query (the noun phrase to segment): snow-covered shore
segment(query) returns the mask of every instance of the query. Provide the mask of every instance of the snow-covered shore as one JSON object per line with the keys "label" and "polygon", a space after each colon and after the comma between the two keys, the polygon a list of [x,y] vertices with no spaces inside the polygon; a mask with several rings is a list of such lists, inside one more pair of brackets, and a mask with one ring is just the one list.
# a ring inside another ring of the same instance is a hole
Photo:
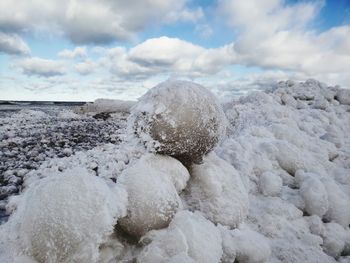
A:
{"label": "snow-covered shore", "polygon": [[[71,152],[65,157],[60,156],[47,159],[36,169],[26,171],[22,176],[24,192],[11,198],[6,210],[13,214],[8,222],[0,226],[0,262],[62,262],[109,262],[193,262],[202,263],[259,262],[350,262],[350,91],[327,86],[312,79],[302,83],[282,82],[267,91],[253,92],[246,96],[222,104],[228,122],[227,135],[215,149],[203,159],[203,164],[192,165],[188,172],[178,161],[159,158],[147,157],[147,150],[125,129],[109,129],[107,133],[118,134],[121,143],[100,144],[91,149]],[[151,220],[149,224],[139,231],[141,238],[133,238],[117,225],[113,231],[113,221],[119,218],[123,221],[127,212],[138,206],[144,206],[143,217]],[[53,219],[58,218],[65,219],[67,228],[37,230],[38,222],[50,228],[46,215]],[[42,123],[40,113],[22,114],[26,114],[24,129],[31,129],[31,123]],[[69,259],[74,252],[63,245],[65,235],[69,235],[69,227],[73,227],[76,235],[67,240],[80,253]],[[56,215],[49,197],[63,200],[59,203],[62,210],[67,207],[67,215]],[[14,115],[12,119],[2,120],[4,127],[14,130],[20,118]],[[91,191],[91,195],[84,193],[84,208],[73,206],[81,203],[75,193],[80,191]],[[155,203],[162,209],[164,217],[157,221],[152,221],[158,214],[152,210]],[[59,236],[52,245],[44,244],[47,233]],[[54,182],[70,193],[65,195],[51,187]],[[126,122],[121,119],[115,118],[111,120],[123,128]],[[161,222],[159,229],[148,231],[147,226]],[[94,177],[77,182],[72,177],[76,174],[85,178]],[[96,211],[93,223],[88,220],[89,214]],[[57,176],[63,176],[70,185],[60,182]],[[61,117],[73,116],[73,112],[66,112]],[[9,143],[12,137],[8,136],[2,143]],[[77,217],[71,217],[69,213],[75,210]],[[40,198],[45,198],[45,205],[40,204]]]}

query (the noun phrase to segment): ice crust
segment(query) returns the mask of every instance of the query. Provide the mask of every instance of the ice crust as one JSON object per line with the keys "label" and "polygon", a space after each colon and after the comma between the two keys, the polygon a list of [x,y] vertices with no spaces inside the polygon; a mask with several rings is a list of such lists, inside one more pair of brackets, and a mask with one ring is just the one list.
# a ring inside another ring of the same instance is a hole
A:
{"label": "ice crust", "polygon": [[167,227],[171,220],[178,210],[182,209],[182,202],[178,194],[184,187],[189,177],[187,169],[177,160],[171,157],[151,154],[146,154],[131,167],[126,169],[118,179],[119,183],[124,186],[128,193],[129,197],[128,216],[119,220],[119,224],[125,231],[134,236],[141,237],[149,231],[153,229],[158,229]]}
{"label": "ice crust", "polygon": [[113,231],[113,226],[118,218],[126,215],[127,199],[127,194],[124,189],[116,185],[108,186],[102,179],[90,174],[85,169],[77,168],[61,174],[53,175],[38,181],[23,193],[23,197],[18,203],[11,222],[13,230],[12,235],[16,235],[19,240],[17,255],[25,255],[39,262],[46,262],[50,263],[59,262],[97,262],[99,255],[99,247]]}
{"label": "ice crust", "polygon": [[[46,262],[45,257],[71,257],[88,262],[110,263],[114,262],[163,263],[181,262],[185,263],[280,262],[350,262],[350,118],[349,91],[326,85],[315,80],[308,80],[300,83],[290,81],[280,82],[266,91],[257,91],[222,104],[227,121],[227,136],[198,163],[185,166],[172,157],[153,154],[139,139],[149,140],[147,133],[134,135],[127,131],[120,145],[107,144],[63,158],[55,158],[44,162],[38,170],[34,170],[25,175],[22,194],[12,197],[7,207],[11,216],[8,222],[0,226],[0,262]],[[134,107],[134,112],[141,111],[164,113],[168,106],[160,107],[162,100],[148,95]],[[42,223],[42,230],[34,231],[34,225],[49,220],[43,213],[56,215],[67,228],[50,225],[48,232]],[[62,233],[66,242],[80,248],[73,253],[56,244],[48,249],[45,239],[60,240],[61,236],[56,233]],[[43,113],[21,112],[21,118],[44,118]],[[112,233],[113,227],[122,228],[124,220],[127,234],[116,231]],[[51,204],[59,204],[57,211],[49,209]],[[63,184],[66,190],[60,192],[60,187],[51,187]],[[158,102],[157,106],[147,103],[154,99]],[[81,199],[71,198],[72,194],[85,197]],[[137,214],[132,223],[129,219],[131,214]],[[169,96],[166,103],[173,103],[173,97]],[[164,90],[169,90],[172,84],[168,82]],[[129,235],[138,237],[136,241],[129,239]],[[71,172],[76,166],[79,172]],[[76,211],[72,217],[69,211]],[[91,190],[81,192],[82,188]]]}
{"label": "ice crust", "polygon": [[129,121],[131,129],[135,132],[148,147],[160,153],[176,157],[183,161],[200,163],[204,154],[210,152],[224,136],[226,131],[226,119],[221,106],[213,94],[201,85],[186,81],[180,81],[170,80],[160,84],[149,91],[140,98],[138,102],[132,110]]}
{"label": "ice crust", "polygon": [[204,158],[203,163],[198,165],[194,164],[191,168],[191,178],[188,185],[189,196],[188,198],[194,207],[201,211],[205,216],[207,218],[213,222],[232,227],[236,227],[244,220],[248,213],[249,206],[248,193],[241,180],[240,176],[233,166],[221,159],[214,153],[210,153]]}

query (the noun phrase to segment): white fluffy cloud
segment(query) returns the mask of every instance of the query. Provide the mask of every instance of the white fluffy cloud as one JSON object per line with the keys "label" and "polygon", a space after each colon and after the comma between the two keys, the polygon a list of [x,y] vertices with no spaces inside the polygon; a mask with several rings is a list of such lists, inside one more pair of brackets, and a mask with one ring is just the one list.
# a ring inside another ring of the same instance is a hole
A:
{"label": "white fluffy cloud", "polygon": [[65,74],[66,70],[65,69],[65,65],[63,62],[59,61],[45,59],[34,57],[30,58],[27,58],[19,61],[16,65],[16,66],[20,68],[24,74],[29,75],[35,75],[44,77],[48,77]]}
{"label": "white fluffy cloud", "polygon": [[189,42],[175,38],[171,38],[162,36],[162,37],[149,39],[128,50],[117,48],[109,50],[108,55],[111,65],[112,72],[117,75],[123,77],[133,77],[146,78],[156,74],[168,74],[180,76],[199,77],[217,73],[225,66],[233,62],[235,58],[232,45],[225,46],[215,49],[207,49]]}
{"label": "white fluffy cloud", "polygon": [[186,0],[180,0],[176,1],[168,0],[147,0],[143,1],[135,0],[55,0],[48,1],[44,0],[34,0],[30,1],[24,0],[2,0],[0,3],[0,31],[10,31],[14,32],[33,31],[46,31],[50,32],[54,31],[62,33],[75,43],[106,43],[116,40],[121,40],[130,39],[135,33],[140,31],[150,25],[154,24],[171,23],[179,21],[188,21],[193,22],[203,17],[203,11],[199,8],[193,10],[186,7]]}
{"label": "white fluffy cloud", "polygon": [[0,32],[0,53],[2,52],[7,54],[16,55],[27,55],[30,53],[30,49],[28,46],[18,35],[14,34],[7,34]]}
{"label": "white fluffy cloud", "polygon": [[228,16],[229,23],[233,29],[238,30],[238,35],[234,45],[235,51],[239,55],[238,63],[250,66],[257,66],[265,68],[273,68],[298,71],[310,74],[331,73],[342,73],[347,72],[350,67],[350,54],[349,50],[350,36],[350,26],[346,26],[336,27],[321,33],[309,30],[308,25],[314,20],[324,1],[302,2],[291,5],[286,5],[284,0],[267,0],[263,1],[257,0],[246,1],[232,0],[221,0],[218,8]]}
{"label": "white fluffy cloud", "polygon": [[97,64],[94,62],[90,60],[85,60],[87,61],[83,61],[76,64],[75,65],[74,67],[77,72],[81,75],[88,75],[94,72],[97,67]]}
{"label": "white fluffy cloud", "polygon": [[86,47],[79,47],[79,46],[72,50],[65,49],[58,53],[58,56],[62,58],[69,59],[79,58],[83,58],[87,56],[87,51]]}

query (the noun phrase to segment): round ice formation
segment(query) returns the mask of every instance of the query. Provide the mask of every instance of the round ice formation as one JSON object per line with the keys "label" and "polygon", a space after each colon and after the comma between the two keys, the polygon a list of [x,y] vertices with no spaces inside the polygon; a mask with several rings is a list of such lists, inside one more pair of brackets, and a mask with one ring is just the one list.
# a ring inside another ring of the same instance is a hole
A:
{"label": "round ice formation", "polygon": [[126,187],[128,193],[129,201],[128,213],[127,217],[120,219],[117,223],[127,232],[136,237],[140,237],[150,230],[163,228],[167,226],[174,215],[182,206],[181,200],[178,193],[186,184],[189,174],[186,168],[177,160],[171,157],[151,154],[147,154],[137,161],[137,163],[123,172],[118,181]]}
{"label": "round ice formation", "polygon": [[323,180],[323,183],[328,194],[329,208],[325,216],[328,220],[336,222],[344,227],[348,227],[350,223],[350,199],[347,194],[345,194],[341,188],[333,179],[328,178]]}
{"label": "round ice formation", "polygon": [[281,177],[271,172],[263,172],[265,173],[261,174],[259,182],[259,188],[262,194],[266,196],[276,196],[281,192],[282,186],[282,181]]}
{"label": "round ice formation", "polygon": [[49,176],[39,181],[25,192],[12,221],[18,225],[19,236],[25,253],[40,262],[97,262],[99,246],[113,230],[115,224],[118,218],[126,214],[126,208],[127,196],[125,190],[115,186],[110,187],[100,178],[90,175],[85,169],[76,168],[65,173]]}
{"label": "round ice formation", "polygon": [[245,227],[240,229],[228,230],[221,228],[223,239],[224,254],[222,258],[223,263],[229,262],[250,263],[260,263],[267,262],[271,254],[271,249],[267,238],[257,232],[253,231]]}
{"label": "round ice formation", "polygon": [[310,215],[317,215],[321,217],[328,211],[329,207],[328,199],[328,195],[326,190],[323,184],[319,179],[314,177],[312,177],[305,179],[302,183],[301,182],[300,193],[305,203],[305,208],[306,212]]}
{"label": "round ice formation", "polygon": [[129,122],[138,136],[150,147],[154,148],[156,152],[173,156],[187,163],[195,162],[196,163],[201,162],[202,156],[212,150],[223,136],[226,130],[226,119],[223,111],[219,103],[213,94],[203,87],[197,84],[186,81],[167,81],[160,84],[147,92],[139,101],[133,109]]}
{"label": "round ice formation", "polygon": [[344,248],[345,244],[345,232],[343,227],[336,223],[327,223],[325,226],[325,232],[323,238],[323,248],[326,253],[331,256],[335,258],[339,257]]}
{"label": "round ice formation", "polygon": [[336,95],[336,98],[341,104],[350,105],[350,90],[346,89],[342,89],[338,90],[338,91]]}
{"label": "round ice formation", "polygon": [[233,227],[237,227],[241,223],[248,213],[248,208],[249,204],[248,193],[244,186],[238,173],[230,164],[216,156],[214,153],[211,153],[205,157],[203,164],[197,165],[193,165],[191,168],[191,178],[189,182],[189,190],[192,201],[206,217],[213,222]]}
{"label": "round ice formation", "polygon": [[[182,262],[215,263],[219,263],[222,255],[222,241],[219,229],[213,224],[198,213],[192,213],[188,211],[181,211],[177,213],[167,229],[149,232],[144,238],[148,240],[148,245],[141,251],[137,262],[148,263]],[[167,261],[170,257],[173,261]],[[177,257],[178,261],[174,261]]]}

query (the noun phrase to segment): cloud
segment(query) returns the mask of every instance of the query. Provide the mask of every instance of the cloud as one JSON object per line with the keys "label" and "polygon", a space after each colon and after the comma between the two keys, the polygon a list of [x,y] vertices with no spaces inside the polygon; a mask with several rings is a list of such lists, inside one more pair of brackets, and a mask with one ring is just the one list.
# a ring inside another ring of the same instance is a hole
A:
{"label": "cloud", "polygon": [[[333,73],[346,73],[350,67],[350,54],[349,50],[350,32],[350,26],[345,26],[335,27],[320,33],[310,29],[310,25],[317,16],[324,3],[323,1],[303,2],[287,5],[283,0],[268,0],[264,1],[256,0],[247,1],[229,0],[222,0],[219,4],[219,10],[227,15],[229,23],[237,33],[237,37],[234,44],[234,49],[237,56],[237,62],[244,65],[251,66],[258,66],[264,68],[289,70],[303,72],[308,74]],[[332,61],[337,63],[329,63]]]}
{"label": "cloud", "polygon": [[14,55],[27,55],[30,53],[30,49],[28,46],[18,35],[14,34],[8,34],[0,32],[0,53],[2,52],[7,54]]}
{"label": "cloud", "polygon": [[77,44],[93,43],[98,44],[111,42],[115,40],[127,40],[133,38],[134,34],[141,31],[151,25],[158,25],[166,23],[174,23],[179,21],[188,22],[194,22],[203,17],[203,12],[201,8],[191,9],[186,7],[187,0],[180,0],[176,1],[168,0],[147,0],[143,1],[135,0],[55,0],[48,1],[42,0],[32,0],[34,1],[20,0],[16,1],[10,0],[2,0],[0,3],[0,30],[8,32],[29,32],[38,31],[62,33],[72,41]]}
{"label": "cloud", "polygon": [[62,58],[69,59],[82,58],[87,57],[87,52],[86,47],[77,47],[73,50],[71,50],[65,49],[58,53],[58,56]]}
{"label": "cloud", "polygon": [[50,77],[60,75],[64,75],[66,72],[65,68],[65,64],[61,61],[50,60],[34,57],[32,58],[27,58],[19,61],[16,65],[16,66],[20,68],[24,74],[31,76],[31,75],[35,75],[43,77]]}
{"label": "cloud", "polygon": [[189,42],[175,38],[171,38],[162,36],[162,37],[149,39],[128,50],[120,48],[111,49],[108,53],[109,62],[113,73],[121,77],[144,78],[159,74],[167,74],[179,76],[199,77],[217,73],[225,66],[233,62],[234,58],[233,49],[231,45],[225,46],[215,49],[207,49]]}
{"label": "cloud", "polygon": [[93,73],[97,67],[97,64],[89,60],[75,64],[74,69],[81,75],[88,75]]}

